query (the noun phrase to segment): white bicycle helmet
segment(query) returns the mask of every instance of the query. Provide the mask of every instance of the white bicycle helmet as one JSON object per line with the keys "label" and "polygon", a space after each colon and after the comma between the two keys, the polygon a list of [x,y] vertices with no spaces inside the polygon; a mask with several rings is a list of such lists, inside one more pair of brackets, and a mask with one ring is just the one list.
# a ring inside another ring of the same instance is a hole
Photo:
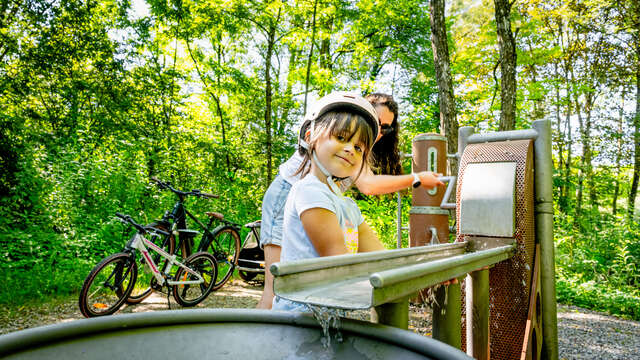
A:
{"label": "white bicycle helmet", "polygon": [[339,110],[353,111],[364,118],[370,126],[373,131],[373,139],[376,139],[379,131],[378,120],[378,115],[374,107],[364,98],[358,95],[342,91],[331,93],[319,99],[305,116],[303,124],[300,129],[299,137],[300,145],[308,150],[308,144],[304,141],[306,129],[309,127],[304,124],[310,122],[311,133],[313,132],[315,121],[328,112]]}
{"label": "white bicycle helmet", "polygon": [[[315,121],[328,112],[332,111],[343,110],[354,112],[363,117],[372,129],[373,139],[376,139],[379,131],[378,120],[378,116],[374,107],[363,97],[345,92],[333,92],[319,99],[313,108],[309,111],[305,117],[305,123],[301,126],[299,138],[300,146],[308,150],[309,146],[304,139],[308,126],[305,126],[306,121],[310,123],[311,134],[313,134],[315,126]],[[319,161],[314,150],[311,155],[312,161],[314,161],[320,170],[327,178],[327,183],[334,193],[341,194],[341,191],[333,180],[333,176],[329,172]]]}

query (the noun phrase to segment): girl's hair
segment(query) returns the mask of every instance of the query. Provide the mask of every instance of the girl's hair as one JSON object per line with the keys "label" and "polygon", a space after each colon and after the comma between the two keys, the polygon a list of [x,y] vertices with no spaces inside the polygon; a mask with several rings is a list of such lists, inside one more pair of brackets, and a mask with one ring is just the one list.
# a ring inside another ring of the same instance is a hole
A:
{"label": "girl's hair", "polygon": [[[310,149],[299,148],[300,154],[303,155],[303,161],[295,174],[302,174],[302,178],[310,171],[311,153],[316,147],[319,138],[325,134],[332,136],[341,136],[347,139],[351,139],[359,131],[359,139],[363,146],[363,156],[361,166],[356,178],[360,175],[367,159],[374,141],[373,132],[368,122],[361,116],[352,112],[336,111],[329,111],[318,118],[315,122],[314,128],[308,143]],[[303,123],[301,131],[303,135],[311,126],[311,121]]]}
{"label": "girl's hair", "polygon": [[398,136],[399,132],[398,113],[398,105],[391,95],[380,93],[373,93],[364,97],[376,108],[385,105],[394,116],[392,124],[392,132],[383,136],[374,144],[369,161],[373,171],[377,174],[398,175],[403,173],[400,161],[400,156],[398,148]]}

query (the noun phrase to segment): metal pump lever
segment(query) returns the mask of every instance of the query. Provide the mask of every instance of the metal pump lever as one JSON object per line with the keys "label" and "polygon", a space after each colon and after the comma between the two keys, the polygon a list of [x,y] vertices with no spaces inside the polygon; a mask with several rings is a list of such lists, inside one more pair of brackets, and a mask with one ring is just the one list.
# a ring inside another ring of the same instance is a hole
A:
{"label": "metal pump lever", "polygon": [[455,209],[456,207],[456,203],[451,203],[447,202],[455,186],[456,182],[456,176],[443,176],[438,178],[440,181],[448,183],[448,185],[444,195],[441,203],[440,206],[443,209]]}

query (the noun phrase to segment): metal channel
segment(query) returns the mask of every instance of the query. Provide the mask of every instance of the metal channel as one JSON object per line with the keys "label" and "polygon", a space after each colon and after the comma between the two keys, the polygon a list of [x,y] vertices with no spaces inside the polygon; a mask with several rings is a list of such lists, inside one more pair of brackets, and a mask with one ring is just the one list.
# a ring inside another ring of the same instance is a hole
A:
{"label": "metal channel", "polygon": [[456,256],[466,252],[468,244],[463,242],[460,243],[435,245],[348,255],[325,257],[273,264],[270,269],[274,277],[274,291],[279,296],[293,301],[309,303],[313,305],[326,306],[347,309],[366,309],[372,306],[371,297],[372,287],[369,280],[370,274],[377,271],[409,266],[419,263]]}
{"label": "metal channel", "polygon": [[421,289],[432,286],[447,280],[460,277],[470,272],[508,259],[514,255],[516,244],[469,253],[409,266],[377,272],[371,275],[370,282],[374,289],[372,302],[374,306],[395,300]]}

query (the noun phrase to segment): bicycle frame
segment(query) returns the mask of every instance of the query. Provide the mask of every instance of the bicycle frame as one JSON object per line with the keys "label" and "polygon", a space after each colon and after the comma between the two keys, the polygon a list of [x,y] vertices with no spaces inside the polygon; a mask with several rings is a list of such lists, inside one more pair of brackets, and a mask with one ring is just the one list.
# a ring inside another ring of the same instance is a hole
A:
{"label": "bicycle frame", "polygon": [[[169,286],[174,285],[202,284],[205,280],[201,275],[180,262],[176,260],[177,255],[171,255],[137,232],[132,239],[130,246],[130,248],[138,250],[145,259],[155,278],[162,287],[165,283]],[[197,277],[197,280],[183,281],[178,281],[167,279],[163,276],[170,272],[166,270],[173,268],[174,264],[183,269],[187,272]],[[147,246],[159,254],[168,261],[164,268],[161,272],[151,257]]]}
{"label": "bicycle frame", "polygon": [[[196,222],[200,227],[203,233],[203,237],[207,235],[212,236],[211,229],[213,223],[216,219],[210,219],[207,226],[200,220],[185,208],[183,197],[179,197],[179,200],[175,203],[173,208],[170,213],[164,215],[162,220],[170,223],[170,232],[167,236],[173,234],[178,236],[178,240],[177,247],[184,246],[184,252],[183,257],[185,258],[192,254],[193,250],[191,247],[190,238],[185,236],[179,231],[182,229],[187,229],[186,221],[187,217]],[[202,250],[202,242],[199,247],[199,250]],[[232,225],[237,226],[237,224],[229,223]]]}

